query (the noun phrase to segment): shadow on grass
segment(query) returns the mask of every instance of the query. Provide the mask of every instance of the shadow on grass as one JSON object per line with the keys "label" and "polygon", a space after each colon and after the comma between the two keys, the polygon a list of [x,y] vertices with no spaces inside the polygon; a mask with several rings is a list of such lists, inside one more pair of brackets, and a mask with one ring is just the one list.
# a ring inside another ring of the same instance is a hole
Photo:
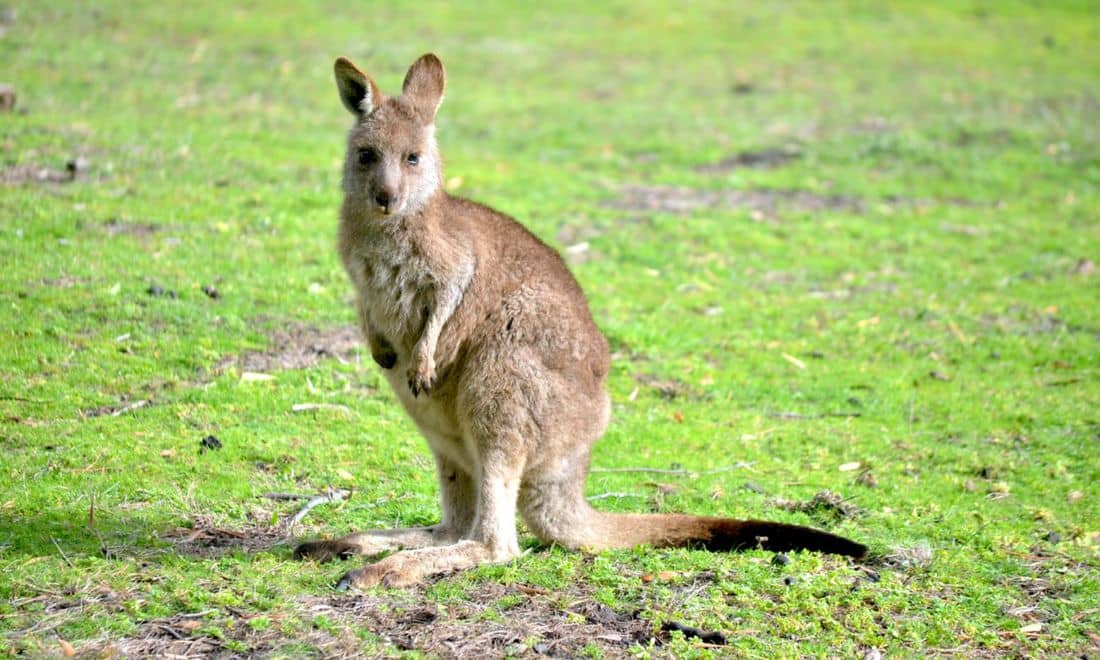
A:
{"label": "shadow on grass", "polygon": [[21,518],[0,517],[0,556],[11,559],[16,556],[31,557],[59,556],[70,565],[74,559],[94,556],[106,559],[133,557],[145,558],[171,553],[199,558],[217,557],[239,553],[252,554],[266,552],[289,556],[296,541],[280,526],[254,524],[233,528],[216,525],[211,515],[193,515],[190,520],[170,521],[133,514],[97,516],[90,526],[88,513],[57,510]]}

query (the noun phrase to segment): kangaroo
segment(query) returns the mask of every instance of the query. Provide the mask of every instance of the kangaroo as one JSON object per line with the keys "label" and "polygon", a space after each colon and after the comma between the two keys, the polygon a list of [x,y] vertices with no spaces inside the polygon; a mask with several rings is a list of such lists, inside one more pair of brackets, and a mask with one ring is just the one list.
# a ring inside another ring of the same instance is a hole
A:
{"label": "kangaroo", "polygon": [[573,549],[697,546],[718,551],[760,547],[777,551],[804,549],[862,557],[866,546],[826,532],[786,523],[670,514],[619,514],[595,511],[583,497],[591,449],[609,423],[610,400],[605,383],[610,363],[609,345],[593,320],[584,294],[558,253],[507,215],[445,192],[434,123],[446,87],[443,63],[433,54],[424,54],[408,69],[400,96],[384,97],[374,81],[346,58],[337,58],[334,68],[340,99],[356,119],[347,139],[338,252],[355,288],[359,322],[372,356],[433,452],[441,491],[442,521],[430,527],[363,531],[338,539],[303,543],[294,556],[322,560],[399,551],[345,574],[337,588],[412,585],[430,576],[519,557],[516,510],[539,539]]}

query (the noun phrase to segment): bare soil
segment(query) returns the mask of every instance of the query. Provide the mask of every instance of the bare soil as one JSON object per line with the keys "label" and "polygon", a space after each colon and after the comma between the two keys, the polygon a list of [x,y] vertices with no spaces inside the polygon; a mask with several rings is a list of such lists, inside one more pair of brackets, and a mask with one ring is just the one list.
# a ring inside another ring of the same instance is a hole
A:
{"label": "bare soil", "polygon": [[460,658],[545,655],[563,657],[574,656],[586,647],[598,649],[603,658],[630,657],[629,650],[635,643],[646,644],[656,637],[653,624],[631,613],[620,613],[594,601],[580,585],[567,594],[551,593],[543,589],[519,584],[506,586],[496,583],[486,583],[476,587],[466,600],[450,603],[442,607],[416,599],[406,605],[397,605],[392,601],[369,595],[332,596],[315,599],[309,606],[310,611],[350,625],[362,626],[403,650],[416,650],[432,657]]}
{"label": "bare soil", "polygon": [[768,218],[776,218],[784,209],[804,213],[815,213],[823,211],[839,211],[857,213],[863,210],[863,202],[855,197],[840,195],[823,195],[801,190],[769,189],[745,190],[703,190],[680,186],[668,186],[632,184],[619,188],[619,196],[605,204],[611,207],[631,211],[654,211],[677,214],[687,214],[700,210],[747,210]]}
{"label": "bare soil", "polygon": [[297,324],[290,324],[272,332],[270,336],[271,346],[268,350],[250,352],[226,358],[219,362],[214,371],[221,371],[230,366],[236,366],[239,370],[264,373],[282,369],[300,369],[312,367],[322,359],[333,358],[343,361],[354,359],[362,344],[359,331],[353,327],[319,328]]}
{"label": "bare soil", "polygon": [[697,172],[709,174],[721,174],[730,172],[734,170],[747,168],[756,169],[775,169],[801,157],[801,152],[794,148],[771,148],[758,151],[746,151],[728,156],[716,162],[700,165],[695,168]]}
{"label": "bare soil", "polygon": [[54,184],[71,183],[77,179],[77,169],[56,169],[33,164],[21,164],[0,168],[0,184],[12,186],[30,183],[37,184]]}
{"label": "bare soil", "polygon": [[227,554],[237,550],[250,553],[266,551],[278,546],[291,543],[285,527],[261,524],[255,524],[242,528],[229,529],[217,526],[211,517],[200,515],[192,518],[191,527],[183,527],[168,531],[164,537],[174,545],[176,550],[183,554],[200,557],[215,557]]}
{"label": "bare soil", "polygon": [[[591,594],[580,590],[556,594],[537,587],[488,583],[479,586],[464,599],[437,606],[418,591],[382,595],[366,594],[336,594],[301,598],[295,605],[297,617],[306,621],[323,618],[333,625],[314,626],[294,638],[299,653],[303,644],[312,647],[323,657],[356,658],[367,656],[359,634],[365,630],[403,651],[417,651],[429,657],[458,658],[535,656],[574,657],[583,651],[597,649],[603,658],[627,658],[633,644],[661,643],[667,635],[633,613],[620,613],[592,600]],[[79,657],[201,657],[240,658],[276,654],[287,639],[279,624],[284,615],[252,614],[230,607],[213,612],[180,615],[143,622],[133,634],[121,638],[92,641],[75,649]],[[263,625],[250,625],[250,619],[267,618]]]}

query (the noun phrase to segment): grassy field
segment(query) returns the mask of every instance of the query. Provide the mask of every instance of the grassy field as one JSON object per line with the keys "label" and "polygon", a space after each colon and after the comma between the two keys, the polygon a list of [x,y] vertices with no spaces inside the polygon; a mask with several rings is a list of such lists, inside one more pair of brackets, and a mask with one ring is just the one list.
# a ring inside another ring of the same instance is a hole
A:
{"label": "grassy field", "polygon": [[[510,3],[216,3],[106,2],[17,2],[0,13],[0,83],[13,87],[18,101],[0,122],[0,654],[53,655],[537,655],[963,656],[1100,654],[1100,43],[1100,13],[1093,2],[794,2],[562,3],[515,11]],[[509,212],[567,255],[614,350],[612,426],[596,450],[588,490],[599,508],[764,517],[817,525],[871,544],[876,556],[861,565],[833,557],[639,549],[588,556],[533,544],[521,560],[446,577],[418,589],[336,594],[331,585],[350,566],[292,561],[295,540],[375,527],[433,523],[438,512],[431,456],[354,336],[349,285],[334,252],[343,135],[350,123],[332,84],[331,60],[345,54],[395,92],[410,61],[426,50],[440,54],[450,75],[438,127],[449,189]],[[287,525],[304,501],[267,498],[272,492],[314,496],[338,487],[354,492]],[[723,639],[669,630],[671,623],[723,634]]]}

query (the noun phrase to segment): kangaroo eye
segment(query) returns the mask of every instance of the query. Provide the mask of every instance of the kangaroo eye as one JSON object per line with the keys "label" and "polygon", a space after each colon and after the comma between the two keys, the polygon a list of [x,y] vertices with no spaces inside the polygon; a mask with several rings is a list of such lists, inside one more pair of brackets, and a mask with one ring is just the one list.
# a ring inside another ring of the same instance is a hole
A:
{"label": "kangaroo eye", "polygon": [[409,165],[415,166],[419,164],[420,160],[420,155],[416,153],[411,153],[406,156],[406,160]]}
{"label": "kangaroo eye", "polygon": [[378,153],[373,149],[367,148],[369,149],[362,149],[358,151],[358,161],[359,165],[365,166],[373,164],[378,160]]}

